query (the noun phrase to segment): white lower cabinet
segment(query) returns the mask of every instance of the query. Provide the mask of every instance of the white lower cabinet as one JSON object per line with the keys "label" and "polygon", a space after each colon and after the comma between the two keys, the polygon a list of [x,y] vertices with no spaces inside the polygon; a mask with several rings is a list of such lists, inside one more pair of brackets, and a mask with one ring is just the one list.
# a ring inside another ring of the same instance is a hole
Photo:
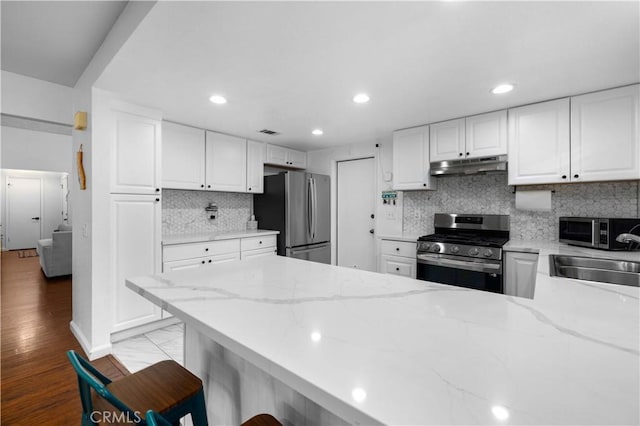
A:
{"label": "white lower cabinet", "polygon": [[159,197],[142,195],[114,194],[111,198],[111,261],[112,269],[111,274],[114,292],[113,333],[138,326],[161,318],[160,308],[146,299],[140,296],[126,287],[125,280],[128,277],[156,274],[160,269],[161,254],[160,250],[161,228],[161,203]]}
{"label": "white lower cabinet", "polygon": [[387,239],[381,239],[380,272],[404,276],[412,278],[416,278],[416,242],[411,242]]}
{"label": "white lower cabinet", "polygon": [[506,295],[516,296],[533,299],[534,294],[539,255],[535,253],[515,252],[504,252],[504,290]]}
{"label": "white lower cabinet", "polygon": [[244,259],[267,256],[274,256],[277,254],[277,250],[275,246],[271,247],[245,251],[241,252],[241,258]]}
{"label": "white lower cabinet", "polygon": [[241,258],[246,259],[256,257],[271,255],[276,255],[277,250],[276,245],[276,235],[270,235],[266,236],[241,238]]}

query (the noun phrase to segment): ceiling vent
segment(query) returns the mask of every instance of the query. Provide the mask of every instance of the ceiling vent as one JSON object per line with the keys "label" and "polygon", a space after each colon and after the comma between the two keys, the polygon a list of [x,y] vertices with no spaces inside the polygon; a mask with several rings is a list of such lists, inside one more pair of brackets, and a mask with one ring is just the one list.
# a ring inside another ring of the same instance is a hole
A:
{"label": "ceiling vent", "polygon": [[268,135],[275,136],[275,135],[279,135],[281,133],[272,130],[266,129],[263,129],[258,131],[258,132],[261,133]]}

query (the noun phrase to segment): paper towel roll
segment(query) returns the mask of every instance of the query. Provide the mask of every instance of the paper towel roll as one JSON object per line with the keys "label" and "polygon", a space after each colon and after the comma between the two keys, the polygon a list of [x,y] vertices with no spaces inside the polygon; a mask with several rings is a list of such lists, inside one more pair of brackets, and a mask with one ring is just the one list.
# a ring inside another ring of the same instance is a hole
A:
{"label": "paper towel roll", "polygon": [[525,191],[516,190],[515,208],[521,210],[544,211],[551,211],[551,190]]}

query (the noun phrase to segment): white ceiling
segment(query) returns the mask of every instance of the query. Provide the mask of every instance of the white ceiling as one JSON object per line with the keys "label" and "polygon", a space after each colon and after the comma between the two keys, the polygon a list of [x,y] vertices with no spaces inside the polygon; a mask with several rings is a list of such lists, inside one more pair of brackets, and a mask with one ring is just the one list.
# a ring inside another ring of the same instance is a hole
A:
{"label": "white ceiling", "polygon": [[1,62],[2,70],[8,71],[67,86],[73,87],[126,5],[126,1],[3,1],[1,3]]}
{"label": "white ceiling", "polygon": [[[397,129],[543,100],[637,82],[640,74],[639,2],[551,2],[158,2],[107,69],[97,86],[120,94],[135,102],[162,109],[169,120],[308,150],[349,143],[384,141]],[[517,83],[516,91],[499,97],[490,93],[491,87],[504,81]],[[366,105],[353,104],[351,97],[362,90],[372,97]],[[213,93],[228,97],[227,105],[212,105],[208,99]],[[255,131],[266,128],[282,133],[271,138]],[[311,135],[313,128],[323,128],[323,137]]]}

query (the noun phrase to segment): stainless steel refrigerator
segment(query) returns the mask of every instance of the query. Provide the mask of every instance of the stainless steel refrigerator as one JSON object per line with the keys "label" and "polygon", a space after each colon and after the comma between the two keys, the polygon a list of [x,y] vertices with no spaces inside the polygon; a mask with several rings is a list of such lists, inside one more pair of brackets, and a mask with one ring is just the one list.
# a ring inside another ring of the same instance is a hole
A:
{"label": "stainless steel refrigerator", "polygon": [[288,171],[264,177],[264,193],[254,195],[254,212],[260,228],[280,231],[277,240],[277,250],[279,255],[308,260],[327,264],[331,263],[330,237],[331,233],[330,220],[330,176],[293,171]]}

